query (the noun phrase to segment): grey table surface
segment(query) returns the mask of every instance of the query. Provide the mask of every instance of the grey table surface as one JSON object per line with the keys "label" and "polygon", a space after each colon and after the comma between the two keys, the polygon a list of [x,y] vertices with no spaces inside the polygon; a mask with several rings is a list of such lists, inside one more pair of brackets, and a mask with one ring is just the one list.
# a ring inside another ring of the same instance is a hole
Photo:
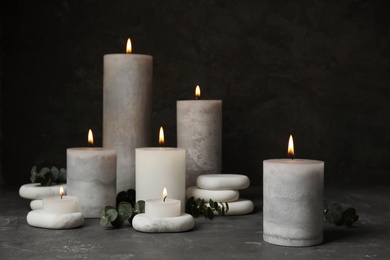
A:
{"label": "grey table surface", "polygon": [[262,239],[262,187],[253,187],[240,191],[240,197],[250,199],[255,203],[255,209],[251,214],[238,216],[229,216],[217,217],[211,220],[201,217],[195,219],[195,226],[191,231],[179,233],[143,233],[135,231],[128,223],[119,229],[113,229],[109,226],[101,226],[98,219],[85,219],[84,225],[80,228],[63,230],[52,230],[33,227],[28,225],[26,217],[30,210],[29,205],[30,201],[20,197],[18,191],[19,187],[0,187],[0,259],[390,259],[390,190],[388,186],[372,187],[351,187],[325,187],[325,198],[330,202],[338,201],[347,206],[355,207],[360,218],[352,228],[338,227],[328,224],[324,224],[324,240],[322,244],[310,247],[285,247],[269,244]]}

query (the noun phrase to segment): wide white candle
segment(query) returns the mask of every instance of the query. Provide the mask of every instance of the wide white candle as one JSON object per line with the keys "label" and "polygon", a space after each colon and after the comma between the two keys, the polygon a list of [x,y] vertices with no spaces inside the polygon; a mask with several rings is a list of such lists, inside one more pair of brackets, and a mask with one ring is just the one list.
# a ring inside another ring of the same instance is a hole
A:
{"label": "wide white candle", "polygon": [[272,159],[263,161],[263,240],[272,244],[287,246],[309,246],[319,244],[323,241],[323,189],[324,161],[302,159]]}
{"label": "wide white candle", "polygon": [[148,200],[161,197],[161,192],[164,187],[169,191],[169,197],[173,199],[177,199],[181,201],[181,209],[184,213],[185,201],[185,189],[186,155],[186,150],[182,148],[164,147],[145,147],[145,148],[136,148],[136,200]]}
{"label": "wide white candle", "polygon": [[150,131],[152,104],[152,99],[153,59],[150,55],[132,54],[128,47],[127,54],[110,54],[104,55],[103,97],[103,147],[116,149],[117,153],[117,194],[121,191],[125,191],[131,188],[135,189],[135,148],[140,147],[145,147],[150,145]]}
{"label": "wide white candle", "polygon": [[116,201],[116,152],[114,149],[81,147],[82,148],[67,148],[67,194],[79,198],[80,210],[83,214],[85,218],[99,218],[100,209],[108,205],[115,205]]}
{"label": "wide white candle", "polygon": [[177,217],[181,215],[181,201],[176,199],[167,199],[167,192],[166,188],[164,188],[163,193],[163,198],[161,199],[147,200],[145,202],[145,214],[156,217]]}
{"label": "wide white candle", "polygon": [[222,165],[222,100],[197,100],[183,100],[177,101],[177,146],[187,150],[186,175],[186,187],[195,186],[197,177],[202,174],[220,174]]}

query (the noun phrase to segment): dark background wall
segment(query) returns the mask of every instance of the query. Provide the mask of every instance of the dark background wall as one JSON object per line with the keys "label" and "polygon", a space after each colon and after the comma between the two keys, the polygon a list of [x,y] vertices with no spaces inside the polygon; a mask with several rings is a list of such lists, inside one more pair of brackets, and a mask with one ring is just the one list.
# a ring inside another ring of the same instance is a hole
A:
{"label": "dark background wall", "polygon": [[223,169],[225,173],[239,173],[248,175],[253,185],[261,185],[263,159],[286,157],[288,136],[292,133],[295,141],[296,157],[325,160],[326,184],[390,184],[390,110],[389,106],[390,88],[389,58],[390,6],[387,0],[281,1],[221,1],[78,1],[74,0],[30,1],[2,1],[1,12],[1,124],[2,173],[5,184],[28,184],[31,167],[35,164],[66,166],[66,148],[87,145],[86,136],[89,128],[93,129],[97,147],[102,145],[102,90],[103,54],[124,52],[126,40],[129,36],[133,42],[134,53],[148,54],[154,56],[153,137],[157,146],[158,126],[164,125],[167,146],[176,146],[176,100],[193,98],[194,87],[200,84],[204,99],[223,99]]}

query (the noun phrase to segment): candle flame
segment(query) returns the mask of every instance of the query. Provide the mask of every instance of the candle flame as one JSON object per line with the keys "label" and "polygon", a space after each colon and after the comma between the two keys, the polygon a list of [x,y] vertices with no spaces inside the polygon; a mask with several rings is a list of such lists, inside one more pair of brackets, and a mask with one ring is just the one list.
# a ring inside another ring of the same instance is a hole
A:
{"label": "candle flame", "polygon": [[195,91],[195,95],[196,99],[199,99],[201,95],[201,93],[199,85],[197,85]]}
{"label": "candle flame", "polygon": [[89,129],[88,134],[88,142],[92,147],[94,143],[92,131],[93,130]]}
{"label": "candle flame", "polygon": [[62,200],[62,197],[64,194],[65,193],[63,188],[61,185],[59,193],[61,197]]}
{"label": "candle flame", "polygon": [[163,193],[163,201],[165,202],[166,199],[168,195],[167,192],[167,190],[164,186]]}
{"label": "candle flame", "polygon": [[294,156],[294,148],[293,139],[292,135],[290,135],[288,145],[288,154],[291,158],[292,160]]}
{"label": "candle flame", "polygon": [[161,125],[159,132],[159,143],[161,146],[164,145],[164,133],[163,128]]}
{"label": "candle flame", "polygon": [[130,38],[128,38],[126,48],[126,53],[128,54],[132,53],[132,46]]}

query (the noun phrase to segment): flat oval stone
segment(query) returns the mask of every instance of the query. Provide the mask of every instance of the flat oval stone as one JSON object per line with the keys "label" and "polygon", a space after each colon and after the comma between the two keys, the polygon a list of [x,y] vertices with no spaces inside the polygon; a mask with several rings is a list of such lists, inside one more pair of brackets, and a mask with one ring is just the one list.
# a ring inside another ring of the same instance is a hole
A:
{"label": "flat oval stone", "polygon": [[236,190],[213,190],[201,189],[196,186],[193,186],[186,189],[186,197],[189,198],[194,197],[195,199],[199,198],[204,200],[207,201],[210,199],[217,202],[228,202],[237,200],[239,197],[239,192]]}
{"label": "flat oval stone", "polygon": [[182,215],[175,217],[160,218],[156,217],[143,213],[142,214],[138,214],[134,217],[132,221],[132,225],[134,229],[141,232],[152,233],[160,233],[165,232],[163,233],[174,232],[182,232],[187,231],[193,228],[195,223],[194,219],[191,215],[184,213]]}
{"label": "flat oval stone", "polygon": [[40,209],[31,211],[27,215],[27,223],[31,226],[42,228],[51,229],[69,229],[78,227],[82,226],[84,222],[84,218],[82,213],[80,212],[65,214],[52,214]]}
{"label": "flat oval stone", "polygon": [[[228,202],[229,209],[227,213],[224,214],[227,215],[231,215],[229,216],[238,215],[243,215],[248,214],[252,212],[254,208],[254,205],[252,201],[251,200],[243,199],[242,200],[241,198],[236,201],[230,202]],[[218,213],[214,211],[214,215],[218,215]],[[209,206],[209,203],[207,203],[205,204]]]}
{"label": "flat oval stone", "polygon": [[43,200],[32,200],[30,203],[30,207],[32,210],[41,209],[43,208]]}
{"label": "flat oval stone", "polygon": [[202,189],[215,190],[238,190],[248,188],[250,184],[250,180],[246,175],[234,174],[205,174],[198,176],[196,183],[198,187]]}
{"label": "flat oval stone", "polygon": [[64,190],[66,194],[67,185],[65,184],[57,184],[49,186],[41,186],[40,183],[28,183],[30,184],[25,184],[20,187],[19,191],[19,195],[23,198],[34,200],[37,199],[41,199],[45,197],[57,196],[58,194],[58,197],[61,185],[64,189]]}

